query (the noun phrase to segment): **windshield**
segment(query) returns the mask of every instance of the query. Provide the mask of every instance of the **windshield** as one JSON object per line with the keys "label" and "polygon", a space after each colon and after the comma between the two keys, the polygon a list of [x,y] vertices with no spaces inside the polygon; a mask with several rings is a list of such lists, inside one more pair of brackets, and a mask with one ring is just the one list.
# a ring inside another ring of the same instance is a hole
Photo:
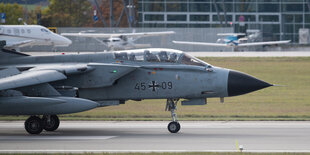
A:
{"label": "windshield", "polygon": [[41,28],[41,31],[46,33],[50,33],[51,32],[47,29],[43,28]]}
{"label": "windshield", "polygon": [[210,65],[207,63],[186,53],[176,52],[167,50],[140,50],[138,51],[116,52],[114,53],[114,57],[116,60],[135,61],[154,62],[176,63],[179,63],[187,65],[201,66],[205,67]]}
{"label": "windshield", "polygon": [[123,52],[119,52],[115,53],[115,59],[121,60],[138,61],[157,62],[166,62],[175,63],[179,60],[181,53],[172,52],[166,51],[157,51],[143,50],[145,51],[141,51]]}
{"label": "windshield", "polygon": [[208,64],[201,60],[199,60],[199,59],[185,53],[184,54],[181,61],[182,64],[191,65],[199,66],[203,66],[203,67],[208,65]]}

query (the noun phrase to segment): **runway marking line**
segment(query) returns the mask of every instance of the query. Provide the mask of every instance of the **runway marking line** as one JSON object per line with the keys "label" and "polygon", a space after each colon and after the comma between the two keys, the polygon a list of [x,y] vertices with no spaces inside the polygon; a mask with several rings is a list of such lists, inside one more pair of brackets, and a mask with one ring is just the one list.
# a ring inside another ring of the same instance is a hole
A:
{"label": "runway marking line", "polygon": [[[146,153],[157,152],[161,153],[168,152],[180,152],[178,153],[185,152],[238,152],[240,151],[232,150],[0,150],[0,153]],[[262,153],[309,153],[310,151],[310,150],[244,150],[243,152]]]}
{"label": "runway marking line", "polygon": [[236,146],[238,151],[240,151],[237,139],[236,141]]}
{"label": "runway marking line", "polygon": [[105,140],[117,137],[118,136],[0,136],[0,140]]}

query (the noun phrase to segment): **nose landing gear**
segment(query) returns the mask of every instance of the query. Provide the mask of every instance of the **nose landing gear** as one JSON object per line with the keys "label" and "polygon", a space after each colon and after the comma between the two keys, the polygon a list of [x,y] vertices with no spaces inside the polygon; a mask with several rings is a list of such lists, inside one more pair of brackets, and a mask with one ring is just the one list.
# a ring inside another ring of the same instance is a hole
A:
{"label": "nose landing gear", "polygon": [[167,99],[166,108],[165,110],[167,111],[171,111],[172,122],[171,122],[168,124],[168,128],[169,132],[173,133],[177,133],[181,128],[181,127],[177,119],[177,113],[176,115],[175,111],[177,108],[177,103],[179,99]]}

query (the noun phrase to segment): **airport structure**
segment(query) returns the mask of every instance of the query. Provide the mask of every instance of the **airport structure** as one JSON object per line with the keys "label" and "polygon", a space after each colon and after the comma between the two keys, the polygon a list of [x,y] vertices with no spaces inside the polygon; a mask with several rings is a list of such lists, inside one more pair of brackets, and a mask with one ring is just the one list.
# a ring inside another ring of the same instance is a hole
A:
{"label": "airport structure", "polygon": [[242,32],[246,32],[247,29],[254,29],[262,31],[264,41],[275,40],[292,40],[293,43],[298,43],[300,36],[304,37],[307,43],[309,42],[309,31],[302,31],[300,35],[299,34],[300,29],[306,28],[310,28],[310,0],[218,0],[138,0],[139,8],[138,12],[139,18],[139,27],[167,27],[201,28],[232,27],[236,33]]}

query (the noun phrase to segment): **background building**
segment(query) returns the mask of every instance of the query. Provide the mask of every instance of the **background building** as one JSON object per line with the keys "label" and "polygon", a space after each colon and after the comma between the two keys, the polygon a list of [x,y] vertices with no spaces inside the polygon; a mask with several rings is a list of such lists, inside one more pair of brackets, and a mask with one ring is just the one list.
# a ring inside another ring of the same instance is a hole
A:
{"label": "background building", "polygon": [[299,38],[298,33],[300,28],[310,28],[310,0],[138,0],[139,27],[197,27],[201,28],[218,27],[233,27],[234,32],[244,32],[248,29],[257,29],[261,31],[265,41],[272,40],[292,40],[292,42],[297,43]]}

